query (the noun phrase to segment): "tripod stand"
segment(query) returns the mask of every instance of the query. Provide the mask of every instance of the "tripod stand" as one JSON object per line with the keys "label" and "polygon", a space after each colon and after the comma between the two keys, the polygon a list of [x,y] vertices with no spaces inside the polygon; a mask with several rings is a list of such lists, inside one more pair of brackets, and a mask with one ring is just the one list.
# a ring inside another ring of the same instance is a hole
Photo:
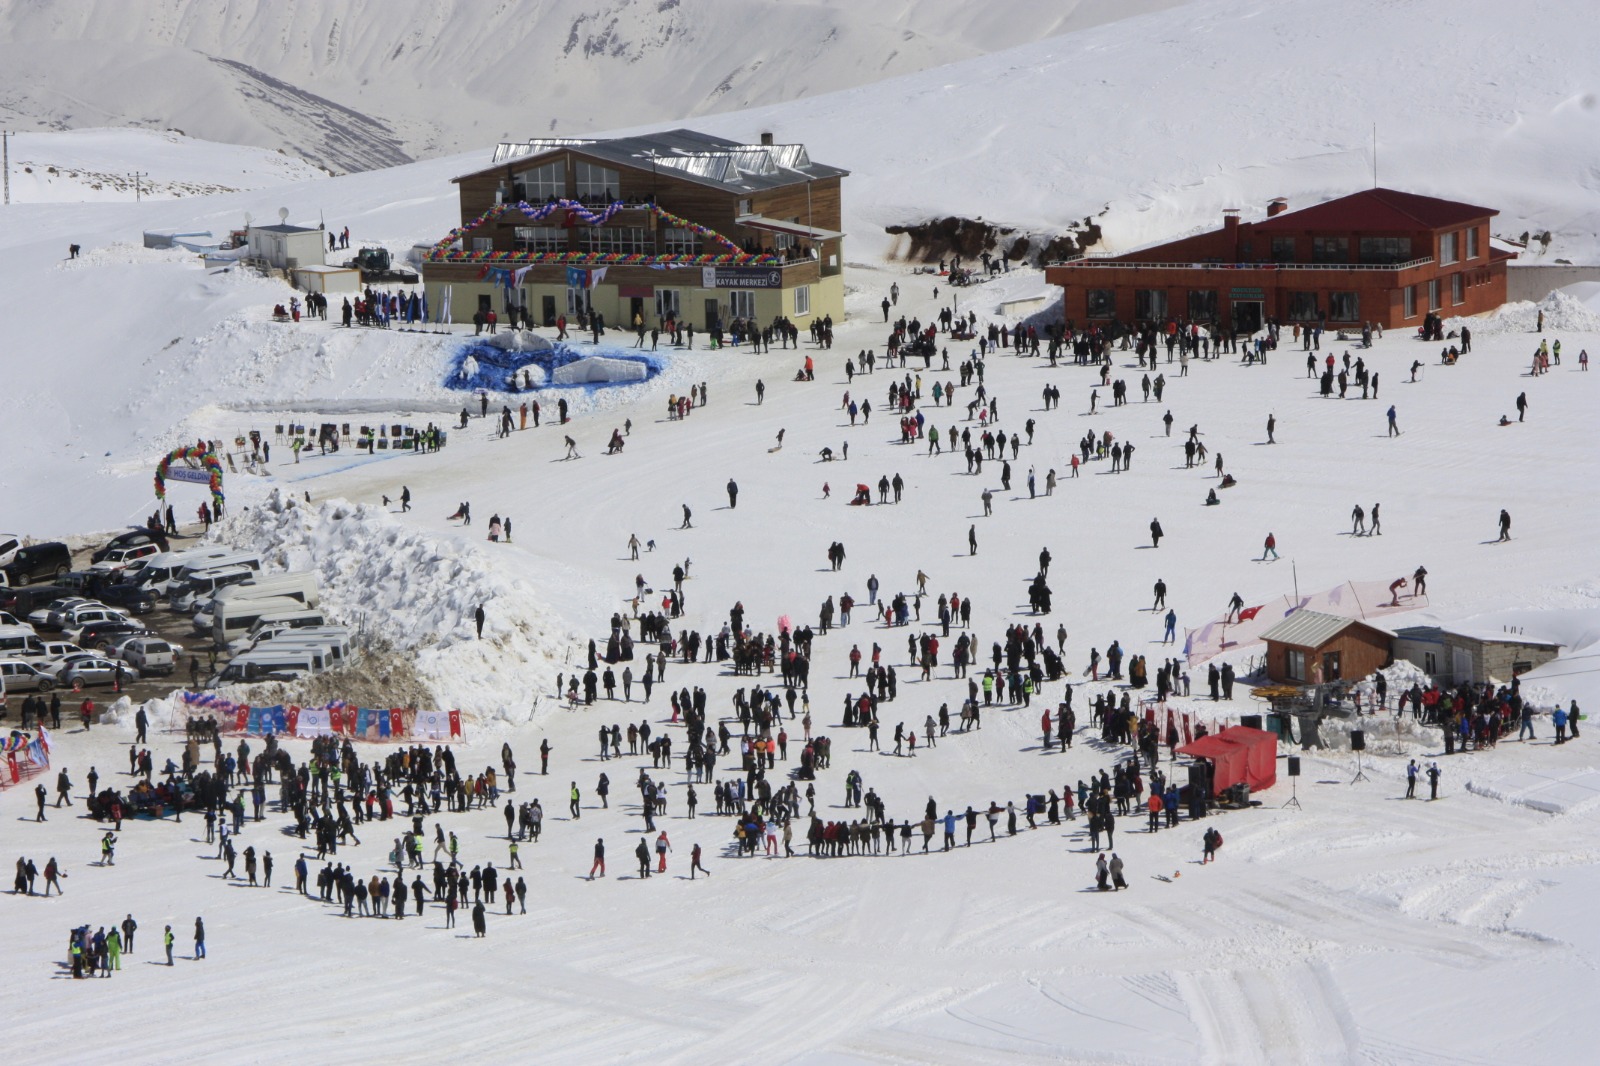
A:
{"label": "tripod stand", "polygon": [[1298,775],[1291,776],[1292,790],[1292,795],[1290,800],[1283,804],[1281,809],[1286,809],[1292,807],[1297,810],[1304,810],[1297,800],[1297,789]]}
{"label": "tripod stand", "polygon": [[1369,781],[1367,777],[1362,771],[1361,764],[1361,753],[1358,749],[1355,753],[1356,757],[1356,772],[1350,783],[1352,785],[1357,782]]}

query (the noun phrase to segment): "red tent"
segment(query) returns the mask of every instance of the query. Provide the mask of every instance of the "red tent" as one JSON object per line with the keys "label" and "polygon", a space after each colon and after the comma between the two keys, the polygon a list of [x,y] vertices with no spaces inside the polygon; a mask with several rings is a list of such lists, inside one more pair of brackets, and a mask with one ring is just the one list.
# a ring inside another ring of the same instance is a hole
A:
{"label": "red tent", "polygon": [[1276,780],[1277,735],[1268,731],[1236,725],[1177,748],[1178,753],[1208,760],[1213,766],[1213,794],[1220,794],[1239,782],[1247,782],[1252,792],[1272,787]]}

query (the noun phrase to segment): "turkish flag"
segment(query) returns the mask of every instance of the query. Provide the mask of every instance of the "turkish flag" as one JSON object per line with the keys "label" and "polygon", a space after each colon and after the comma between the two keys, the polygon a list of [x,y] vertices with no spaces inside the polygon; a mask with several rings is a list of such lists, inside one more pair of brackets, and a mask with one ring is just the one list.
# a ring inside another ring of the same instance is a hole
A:
{"label": "turkish flag", "polygon": [[1253,619],[1262,609],[1261,605],[1240,610],[1238,617],[1240,622]]}
{"label": "turkish flag", "polygon": [[461,736],[461,718],[459,710],[452,710],[448,712],[449,732],[451,736]]}
{"label": "turkish flag", "polygon": [[287,714],[287,733],[291,735],[296,735],[298,719],[300,711],[300,707],[291,705],[288,709]]}
{"label": "turkish flag", "polygon": [[250,709],[248,706],[240,706],[236,708],[236,731],[243,732],[247,731],[249,719]]}
{"label": "turkish flag", "polygon": [[390,720],[390,731],[392,736],[398,737],[403,735],[403,719],[401,709],[395,708],[389,710]]}

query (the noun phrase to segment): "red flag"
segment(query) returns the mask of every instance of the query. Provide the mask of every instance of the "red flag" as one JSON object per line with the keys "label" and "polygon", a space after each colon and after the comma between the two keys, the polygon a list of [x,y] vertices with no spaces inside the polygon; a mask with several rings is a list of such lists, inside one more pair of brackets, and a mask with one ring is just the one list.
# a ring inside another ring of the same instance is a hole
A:
{"label": "red flag", "polygon": [[291,705],[287,711],[286,725],[288,734],[292,736],[297,734],[297,724],[300,711],[300,707]]}
{"label": "red flag", "polygon": [[1192,742],[1191,721],[1189,713],[1185,712],[1182,716],[1182,729],[1183,741],[1186,745]]}
{"label": "red flag", "polygon": [[394,708],[389,710],[390,718],[390,728],[391,736],[398,737],[402,735],[403,731],[402,709]]}
{"label": "red flag", "polygon": [[1238,619],[1241,622],[1253,619],[1261,611],[1262,605],[1243,609],[1239,612]]}
{"label": "red flag", "polygon": [[240,706],[236,708],[236,730],[240,732],[244,732],[248,729],[249,714],[250,708],[247,706]]}
{"label": "red flag", "polygon": [[448,715],[450,736],[461,736],[461,719],[459,710],[451,710]]}

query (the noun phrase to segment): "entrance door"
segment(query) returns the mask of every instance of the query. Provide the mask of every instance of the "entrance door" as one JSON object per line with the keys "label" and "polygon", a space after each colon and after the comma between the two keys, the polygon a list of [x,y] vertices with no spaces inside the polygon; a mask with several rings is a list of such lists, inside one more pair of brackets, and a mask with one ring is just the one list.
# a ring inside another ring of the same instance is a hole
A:
{"label": "entrance door", "polygon": [[632,328],[636,317],[641,321],[644,321],[645,307],[645,300],[641,297],[630,297],[630,304],[628,322],[629,327]]}
{"label": "entrance door", "polygon": [[1232,310],[1235,332],[1243,334],[1251,334],[1261,329],[1263,322],[1263,301],[1233,301]]}
{"label": "entrance door", "polygon": [[480,294],[478,297],[478,311],[486,316],[492,309],[492,295],[488,294]]}
{"label": "entrance door", "polygon": [[1323,679],[1326,683],[1342,679],[1341,668],[1341,656],[1339,651],[1324,652],[1322,656],[1323,670]]}
{"label": "entrance door", "polygon": [[556,298],[552,295],[546,294],[541,297],[542,322],[545,327],[554,327],[558,316]]}
{"label": "entrance door", "polygon": [[705,311],[705,316],[704,329],[710,330],[716,327],[719,322],[718,301],[713,298],[709,298],[704,301]]}

